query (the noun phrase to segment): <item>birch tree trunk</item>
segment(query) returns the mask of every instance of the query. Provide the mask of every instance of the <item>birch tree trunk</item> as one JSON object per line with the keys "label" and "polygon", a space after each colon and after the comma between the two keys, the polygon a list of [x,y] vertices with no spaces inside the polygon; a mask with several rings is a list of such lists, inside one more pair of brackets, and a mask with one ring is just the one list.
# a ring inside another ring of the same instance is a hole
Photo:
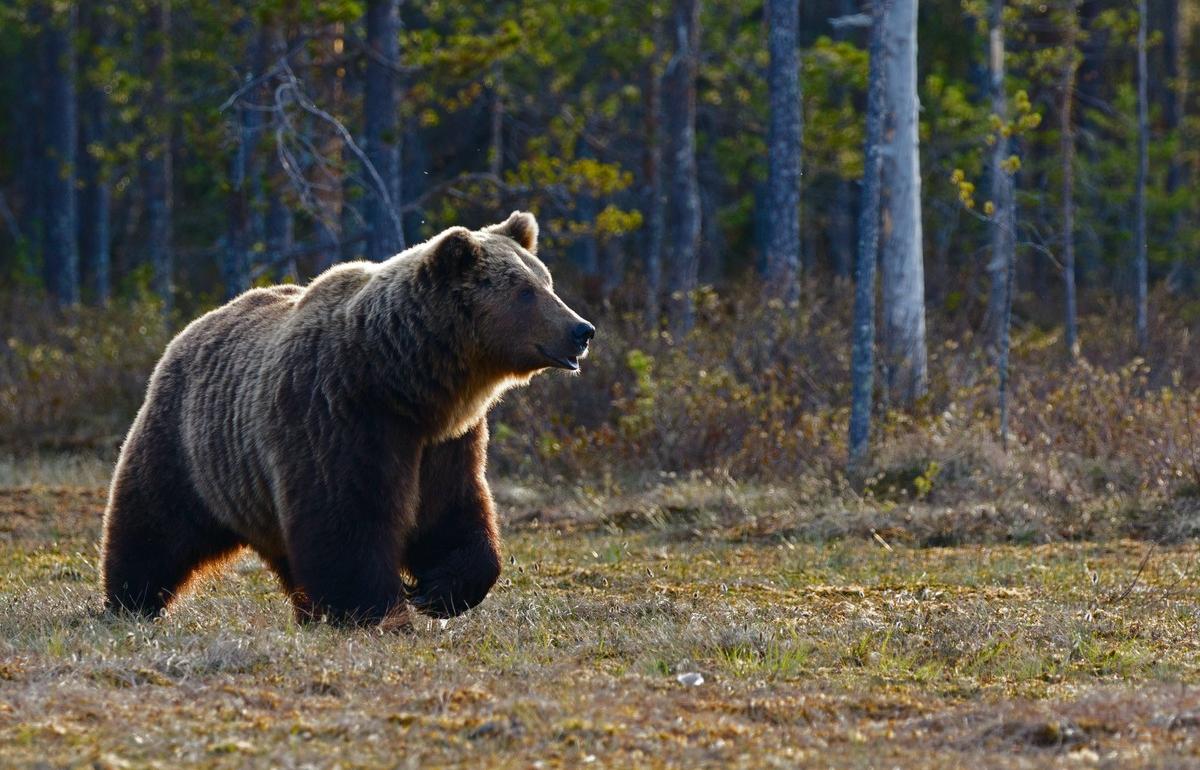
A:
{"label": "birch tree trunk", "polygon": [[989,84],[992,112],[1003,128],[996,131],[991,160],[992,210],[990,223],[992,252],[988,267],[990,286],[988,309],[989,343],[995,352],[998,373],[999,433],[1002,447],[1007,448],[1008,402],[1008,373],[1011,311],[1015,270],[1015,207],[1013,179],[1007,165],[1010,144],[1004,128],[1009,119],[1005,82],[1004,0],[991,0],[988,19],[989,31],[988,44]]}
{"label": "birch tree trunk", "polygon": [[1148,267],[1146,223],[1146,186],[1148,170],[1148,134],[1147,75],[1147,0],[1138,0],[1139,21],[1137,34],[1138,162],[1135,189],[1135,233],[1136,313],[1135,326],[1136,340],[1139,351],[1145,352],[1148,342],[1148,325],[1147,321]]}
{"label": "birch tree trunk", "polygon": [[769,42],[768,88],[770,105],[768,136],[768,165],[766,261],[767,265],[766,290],[789,304],[799,299],[800,255],[800,190],[802,123],[798,52],[799,0],[767,0],[766,8]]}
{"label": "birch tree trunk", "polygon": [[917,0],[892,0],[887,7],[883,25],[882,56],[883,77],[886,84],[882,172],[882,292],[883,348],[887,387],[890,397],[900,404],[907,405],[924,395],[927,387],[927,354],[925,336],[924,282],[919,155],[917,75]]}
{"label": "birch tree trunk", "polygon": [[1077,6],[1075,0],[1068,0],[1067,18],[1063,45],[1065,58],[1060,98],[1060,156],[1062,172],[1062,210],[1063,272],[1065,296],[1065,341],[1069,358],[1074,359],[1079,356],[1075,261],[1074,207],[1074,180],[1075,138],[1072,113],[1076,76],[1079,60],[1076,47],[1078,34]]}
{"label": "birch tree trunk", "polygon": [[697,285],[700,229],[700,200],[697,175],[695,130],[696,108],[696,79],[698,63],[700,0],[674,0],[669,24],[673,49],[664,74],[664,126],[667,144],[668,188],[667,250],[668,260],[668,316],[672,333],[679,339],[689,331],[695,322],[692,295]]}
{"label": "birch tree trunk", "polygon": [[149,7],[144,28],[146,39],[146,64],[151,86],[146,106],[148,141],[145,166],[145,192],[148,227],[148,254],[152,267],[152,289],[161,301],[165,314],[173,310],[173,283],[174,259],[172,247],[173,183],[171,123],[168,97],[171,74],[170,57],[171,0],[158,0]]}
{"label": "birch tree trunk", "polygon": [[888,0],[874,0],[869,37],[869,68],[863,174],[855,280],[852,364],[852,407],[849,428],[849,465],[852,472],[861,471],[868,457],[874,381],[875,305],[875,275],[879,249],[879,236],[884,115],[886,90],[883,41]]}
{"label": "birch tree trunk", "polygon": [[[990,215],[990,231],[991,253],[987,268],[990,284],[986,319],[987,343],[995,353],[999,351],[1008,332],[1005,326],[1006,306],[1009,300],[1009,264],[1014,258],[1015,244],[1013,179],[1007,168],[1007,161],[1010,155],[1010,144],[1005,130],[997,130],[994,135],[990,163],[991,201],[994,208]],[[1004,0],[991,0],[988,18],[988,65],[991,112],[1003,124],[1007,124],[1009,118],[1005,84],[1005,46],[1003,20]]]}
{"label": "birch tree trunk", "polygon": [[46,180],[46,212],[45,249],[43,254],[46,286],[52,298],[60,306],[78,304],[80,297],[79,262],[75,193],[77,140],[75,36],[78,8],[72,3],[51,11],[42,31],[47,70],[45,167],[43,173]]}
{"label": "birch tree trunk", "polygon": [[368,0],[366,14],[367,57],[364,90],[365,152],[378,177],[368,171],[364,175],[368,189],[365,208],[367,224],[370,229],[367,244],[367,259],[381,261],[404,249],[404,238],[399,218],[400,185],[399,128],[395,98],[396,74],[399,58],[398,0]]}

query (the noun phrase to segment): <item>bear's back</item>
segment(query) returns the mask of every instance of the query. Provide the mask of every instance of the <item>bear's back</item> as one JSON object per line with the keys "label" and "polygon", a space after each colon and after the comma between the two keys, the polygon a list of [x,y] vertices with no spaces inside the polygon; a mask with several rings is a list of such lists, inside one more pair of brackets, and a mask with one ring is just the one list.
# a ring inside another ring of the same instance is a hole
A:
{"label": "bear's back", "polygon": [[174,386],[180,388],[179,401],[180,437],[196,490],[214,515],[252,542],[276,539],[268,480],[260,452],[263,417],[263,381],[284,329],[304,289],[294,284],[252,289],[196,320],[173,341],[159,368],[164,379],[171,372],[180,373]]}
{"label": "bear's back", "polygon": [[197,490],[212,512],[228,526],[265,551],[282,549],[275,503],[275,479],[279,458],[296,449],[286,432],[296,428],[276,412],[282,402],[291,401],[290,407],[304,409],[315,395],[313,386],[322,379],[315,368],[317,360],[332,360],[342,341],[346,306],[377,270],[375,263],[351,262],[333,266],[304,287],[289,285],[252,289],[194,322],[173,343],[168,353],[188,375],[181,404],[181,432]]}

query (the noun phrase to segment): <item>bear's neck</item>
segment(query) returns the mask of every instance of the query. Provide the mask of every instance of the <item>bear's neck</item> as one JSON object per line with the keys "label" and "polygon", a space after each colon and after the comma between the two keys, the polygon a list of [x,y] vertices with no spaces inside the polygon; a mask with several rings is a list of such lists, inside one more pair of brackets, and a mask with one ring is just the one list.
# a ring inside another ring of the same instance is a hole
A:
{"label": "bear's neck", "polygon": [[451,288],[431,283],[417,270],[398,270],[387,262],[365,288],[351,316],[359,328],[354,336],[363,340],[370,397],[377,398],[435,442],[461,435],[482,419],[495,400],[515,382],[481,363],[470,303]]}

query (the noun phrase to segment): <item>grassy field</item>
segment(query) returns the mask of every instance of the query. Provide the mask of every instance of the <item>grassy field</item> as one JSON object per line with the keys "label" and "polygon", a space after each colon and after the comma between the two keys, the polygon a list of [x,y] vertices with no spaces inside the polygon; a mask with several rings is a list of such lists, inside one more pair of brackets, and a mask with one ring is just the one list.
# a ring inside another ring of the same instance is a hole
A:
{"label": "grassy field", "polygon": [[199,581],[167,617],[149,624],[98,613],[97,544],[104,498],[102,465],[82,463],[40,467],[0,465],[0,766],[37,767],[534,767],[625,766],[864,767],[1200,767],[1200,585],[1195,542],[1160,547],[1136,540],[917,547],[896,538],[849,535],[824,541],[664,514],[590,516],[541,509],[528,490],[506,525],[507,568],[501,584],[479,610],[444,624],[421,620],[409,635],[296,627],[275,581],[253,557],[243,556]]}

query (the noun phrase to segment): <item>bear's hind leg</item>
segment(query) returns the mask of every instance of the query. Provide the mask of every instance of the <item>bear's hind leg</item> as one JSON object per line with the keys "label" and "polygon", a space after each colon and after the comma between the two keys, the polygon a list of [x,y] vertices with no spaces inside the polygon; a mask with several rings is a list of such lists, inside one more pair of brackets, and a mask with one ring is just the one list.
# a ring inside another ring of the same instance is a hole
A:
{"label": "bear's hind leg", "polygon": [[162,612],[195,572],[206,564],[225,558],[243,543],[235,534],[214,520],[188,485],[172,488],[159,479],[155,489],[146,489],[127,478],[118,480],[105,519],[102,571],[106,610],[117,612],[129,612],[151,618]]}
{"label": "bear's hind leg", "polygon": [[312,603],[304,592],[298,585],[293,573],[290,563],[286,556],[269,556],[260,552],[261,557],[277,577],[283,589],[291,602],[296,622],[302,624],[314,621],[314,609]]}

